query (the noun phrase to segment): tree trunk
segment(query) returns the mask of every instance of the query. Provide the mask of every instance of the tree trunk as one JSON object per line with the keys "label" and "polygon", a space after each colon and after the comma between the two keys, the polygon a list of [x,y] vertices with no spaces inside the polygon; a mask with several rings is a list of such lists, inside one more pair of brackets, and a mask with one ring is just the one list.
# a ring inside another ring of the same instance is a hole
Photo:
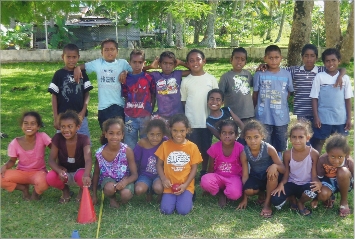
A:
{"label": "tree trunk", "polygon": [[329,48],[335,48],[340,49],[341,36],[340,21],[340,14],[339,1],[324,1],[324,13],[325,23],[326,43],[326,47]]}
{"label": "tree trunk", "polygon": [[[266,38],[264,39],[268,40],[271,40],[271,34],[272,26],[270,26],[272,25],[268,26],[267,32],[266,34]],[[273,15],[273,11],[274,3],[272,2],[270,2],[270,7],[269,11],[270,17],[270,25],[271,23]]]}
{"label": "tree trunk", "polygon": [[207,21],[206,38],[200,42],[200,44],[209,48],[216,48],[216,44],[214,34],[214,25],[216,17],[216,13],[218,2],[218,0],[210,0],[209,3],[211,6],[211,11],[209,14],[208,12]]}
{"label": "tree trunk", "polygon": [[172,17],[171,13],[168,13],[167,16],[167,43],[169,47],[170,45],[170,47],[175,45],[173,39],[173,32]]}
{"label": "tree trunk", "polygon": [[175,24],[175,29],[176,43],[176,47],[178,48],[182,48],[184,47],[183,36],[183,23],[178,21],[176,21]]}
{"label": "tree trunk", "polygon": [[[239,45],[239,41],[236,38],[236,33],[232,32],[231,35],[231,47],[237,47]],[[232,18],[236,18],[236,12],[239,0],[235,0],[234,4],[233,2],[233,7]],[[243,10],[245,5],[245,0],[241,0],[240,3],[240,10]]]}
{"label": "tree trunk", "polygon": [[288,50],[287,63],[289,66],[296,65],[300,64],[301,60],[301,53],[302,47],[310,41],[310,35],[312,27],[311,14],[313,9],[314,3],[313,1],[295,1],[293,17],[293,21],[289,41]]}
{"label": "tree trunk", "polygon": [[350,16],[349,17],[347,29],[345,35],[341,44],[341,51],[340,49],[341,57],[341,62],[347,64],[349,64],[352,57],[353,57],[354,51],[354,0],[351,4]]}
{"label": "tree trunk", "polygon": [[278,35],[274,43],[275,43],[279,42],[282,34],[283,27],[286,14],[286,10],[284,8],[283,10],[281,20],[280,26],[279,30]]}
{"label": "tree trunk", "polygon": [[199,42],[199,37],[201,32],[204,19],[203,18],[201,19],[197,19],[193,21],[194,23],[194,38],[193,42],[194,44],[198,44]]}

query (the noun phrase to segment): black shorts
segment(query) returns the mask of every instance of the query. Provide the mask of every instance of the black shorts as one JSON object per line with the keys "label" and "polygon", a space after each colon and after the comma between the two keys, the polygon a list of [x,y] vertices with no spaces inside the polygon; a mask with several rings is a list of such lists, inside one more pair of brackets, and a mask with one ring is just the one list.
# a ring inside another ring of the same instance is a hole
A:
{"label": "black shorts", "polygon": [[[248,179],[243,186],[243,191],[248,189],[259,190],[266,190],[267,180],[267,172],[265,171],[266,172],[258,173],[251,172]],[[282,180],[283,174],[279,174],[278,181],[279,182]]]}
{"label": "black shorts", "polygon": [[189,140],[196,144],[200,152],[203,159],[204,160],[208,160],[209,158],[207,151],[211,146],[212,142],[212,134],[208,128],[193,128],[192,131],[187,137]]}
{"label": "black shorts", "polygon": [[102,110],[98,110],[98,119],[100,126],[100,127],[102,131],[102,126],[103,122],[110,118],[114,118],[118,116],[122,118],[124,123],[124,108],[118,105],[114,104],[115,105],[112,105],[107,108]]}

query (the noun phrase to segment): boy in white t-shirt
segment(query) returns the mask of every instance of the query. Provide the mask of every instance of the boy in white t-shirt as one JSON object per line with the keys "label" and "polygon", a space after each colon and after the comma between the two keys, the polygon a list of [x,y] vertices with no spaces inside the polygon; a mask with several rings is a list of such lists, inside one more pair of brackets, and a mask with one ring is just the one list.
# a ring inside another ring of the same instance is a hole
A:
{"label": "boy in white t-shirt", "polygon": [[194,48],[187,55],[187,64],[192,73],[181,82],[181,100],[184,106],[185,113],[191,125],[192,131],[188,138],[197,145],[203,159],[201,172],[200,173],[200,177],[206,173],[209,158],[207,151],[212,143],[212,134],[206,126],[206,119],[209,114],[209,110],[207,106],[207,95],[210,90],[218,87],[217,79],[213,76],[203,71],[203,67],[206,62],[205,56],[203,52]]}

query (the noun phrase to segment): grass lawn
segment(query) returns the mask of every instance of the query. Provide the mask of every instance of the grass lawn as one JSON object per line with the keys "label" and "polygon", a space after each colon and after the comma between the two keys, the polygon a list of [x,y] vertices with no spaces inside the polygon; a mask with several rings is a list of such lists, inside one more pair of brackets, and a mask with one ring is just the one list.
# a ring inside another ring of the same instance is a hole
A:
{"label": "grass lawn", "polygon": [[[146,203],[144,196],[136,196],[126,205],[121,206],[118,210],[109,208],[108,199],[104,201],[103,213],[99,236],[101,238],[144,237],[169,238],[192,237],[225,238],[320,238],[354,238],[354,220],[353,215],[341,219],[338,214],[340,195],[337,196],[335,205],[333,209],[326,209],[320,204],[310,217],[303,217],[290,210],[286,204],[282,210],[278,211],[274,208],[274,216],[270,219],[264,219],[259,216],[261,207],[256,204],[256,196],[250,199],[247,209],[242,211],[235,211],[238,202],[230,202],[224,209],[220,209],[217,204],[217,198],[211,196],[201,197],[201,188],[197,185],[197,198],[191,213],[186,216],[175,215],[165,216],[159,213],[159,206],[156,202]],[[61,191],[50,188],[43,195],[41,201],[23,201],[21,192],[17,191],[11,193],[1,190],[1,238],[19,237],[61,238],[70,237],[73,230],[78,230],[82,238],[96,238],[97,223],[83,225],[76,223],[79,206],[74,200],[64,205],[57,204],[61,195]],[[49,84],[55,71],[62,67],[62,63],[19,63],[15,64],[1,64],[1,131],[10,136],[1,140],[1,166],[7,161],[7,146],[14,137],[22,135],[18,120],[23,110],[36,110],[42,115],[45,125],[41,130],[51,136],[55,133],[52,116],[51,97],[47,90]],[[99,144],[100,129],[97,120],[97,84],[95,75],[89,75],[93,88],[89,105],[89,122],[92,144],[92,152],[97,151]],[[217,62],[207,62],[205,70],[218,78],[225,72],[232,68],[226,60]],[[353,76],[353,64],[346,66],[348,75]],[[260,63],[249,62],[246,68],[251,70]],[[349,206],[353,210],[353,191],[349,196]],[[353,131],[351,129],[350,142],[353,147]],[[100,206],[98,204],[95,208],[98,218]],[[72,188],[76,195],[79,188]],[[101,198],[101,192],[97,197]]]}

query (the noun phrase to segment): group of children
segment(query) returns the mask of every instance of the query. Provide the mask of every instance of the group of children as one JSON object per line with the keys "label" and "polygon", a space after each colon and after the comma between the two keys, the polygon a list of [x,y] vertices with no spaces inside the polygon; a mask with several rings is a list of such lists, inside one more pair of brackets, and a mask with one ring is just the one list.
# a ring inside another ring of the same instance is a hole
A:
{"label": "group of children", "polygon": [[[219,81],[202,69],[207,59],[202,51],[193,48],[187,55],[185,63],[177,59],[172,52],[165,52],[149,66],[145,66],[145,56],[143,50],[132,50],[129,62],[117,58],[118,48],[115,40],[104,40],[101,45],[102,58],[76,66],[80,56],[76,45],[70,43],[64,47],[62,56],[65,66],[56,72],[48,89],[52,96],[54,126],[57,132],[52,139],[44,133],[38,132],[42,124],[41,116],[36,112],[26,112],[22,117],[21,126],[25,136],[14,139],[9,145],[8,152],[10,159],[1,169],[2,179],[1,187],[9,191],[22,190],[24,199],[36,200],[50,186],[63,190],[59,203],[68,203],[74,195],[68,186],[77,185],[81,187],[75,201],[80,201],[83,187],[93,186],[93,202],[97,204],[97,191],[99,187],[110,200],[110,206],[117,208],[116,192],[119,191],[122,204],[128,202],[133,196],[147,193],[147,200],[151,200],[153,193],[157,194],[161,212],[165,214],[178,213],[184,215],[191,211],[195,197],[195,180],[198,164],[202,163],[199,179],[205,194],[219,195],[218,204],[222,207],[226,205],[227,199],[234,200],[242,199],[237,209],[246,209],[248,196],[258,195],[258,203],[264,207],[259,215],[267,218],[272,216],[271,204],[280,209],[288,199],[292,208],[304,215],[310,215],[312,210],[305,207],[305,201],[313,200],[311,206],[316,208],[318,199],[330,207],[334,204],[334,192],[341,191],[340,216],[347,216],[350,212],[347,200],[348,189],[352,187],[353,163],[345,136],[351,126],[351,86],[349,78],[338,70],[340,55],[335,49],[327,49],[321,56],[326,67],[314,66],[318,56],[317,48],[309,43],[302,50],[303,67],[279,68],[282,59],[280,48],[273,44],[265,49],[266,71],[257,71],[253,78],[244,67],[247,60],[247,51],[241,47],[234,49],[231,58],[232,70],[224,74]],[[102,134],[100,140],[102,146],[95,152],[94,172],[91,180],[92,159],[90,136],[87,120],[87,106],[89,102],[89,91],[93,88],[85,72],[96,72],[98,84],[98,119]],[[288,98],[295,88],[294,109],[299,119],[294,125],[288,126],[290,119],[288,105]],[[45,165],[44,154],[46,146],[50,148],[49,165],[52,170],[47,173]],[[327,153],[318,158],[325,140],[335,132],[341,133],[329,138],[326,147]],[[287,151],[287,128],[292,148]],[[186,66],[188,70],[174,70],[177,65]],[[33,194],[29,194],[29,183],[34,185]],[[219,141],[212,145],[213,134]],[[11,169],[18,159],[17,170]],[[160,67],[162,71],[146,72]],[[333,94],[331,103],[326,94]],[[309,121],[313,121],[313,127],[309,126]],[[315,132],[312,138],[312,127]],[[156,103],[158,110],[154,112]]]}

